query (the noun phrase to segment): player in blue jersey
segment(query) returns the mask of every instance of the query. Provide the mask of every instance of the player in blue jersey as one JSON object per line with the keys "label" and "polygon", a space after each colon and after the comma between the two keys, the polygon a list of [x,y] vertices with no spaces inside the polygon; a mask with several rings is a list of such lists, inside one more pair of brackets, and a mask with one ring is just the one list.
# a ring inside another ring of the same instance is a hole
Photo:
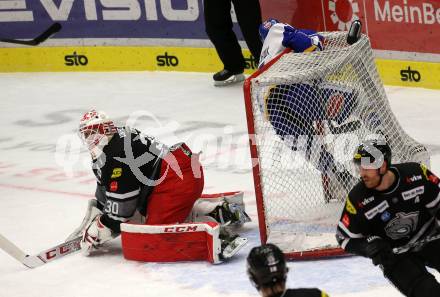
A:
{"label": "player in blue jersey", "polygon": [[317,50],[323,50],[323,45],[324,37],[311,30],[301,29],[297,29],[288,24],[282,23],[275,19],[269,19],[261,24],[259,30],[260,36],[263,42],[263,45],[260,57],[259,68],[260,68],[288,47],[297,53],[306,52],[311,52]]}
{"label": "player in blue jersey", "polygon": [[[324,135],[324,125],[328,125],[332,130],[333,134],[341,133],[343,129],[332,129],[345,123],[356,106],[358,93],[356,90],[340,82],[330,82],[321,77],[315,77],[296,83],[275,85],[268,89],[265,95],[260,97],[259,105],[279,137],[294,150],[299,149],[299,137],[303,136],[307,139],[305,156],[310,161],[323,173],[336,170],[333,156],[325,150],[322,144],[316,147],[314,135]],[[297,29],[292,26],[270,18],[261,25],[259,31],[261,37],[264,41],[259,63],[260,69],[288,48],[294,53],[305,53],[325,50],[325,38],[313,30]],[[319,149],[316,160],[310,160],[313,150]]]}

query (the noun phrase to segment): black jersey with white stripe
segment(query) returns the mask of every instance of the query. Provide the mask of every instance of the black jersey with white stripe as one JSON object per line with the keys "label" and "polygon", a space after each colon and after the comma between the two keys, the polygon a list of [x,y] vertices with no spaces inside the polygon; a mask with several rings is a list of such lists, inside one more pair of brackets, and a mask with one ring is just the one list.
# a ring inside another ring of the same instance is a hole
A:
{"label": "black jersey with white stripe", "polygon": [[338,224],[336,237],[340,245],[348,252],[364,256],[368,236],[378,236],[388,241],[392,247],[398,247],[425,237],[436,230],[435,225],[439,223],[439,218],[438,210],[440,206],[439,183],[439,178],[430,171],[426,166],[416,163],[395,164],[389,168],[397,178],[391,187],[384,191],[379,191],[365,187],[364,182],[359,182],[349,193]]}
{"label": "black jersey with white stripe", "polygon": [[329,297],[326,293],[316,288],[298,288],[296,289],[287,289],[282,296],[283,297]]}
{"label": "black jersey with white stripe", "polygon": [[122,127],[118,127],[117,132],[103,149],[103,153],[93,163],[93,170],[97,180],[96,197],[104,214],[101,220],[103,224],[110,228],[116,232],[120,232],[120,223],[126,221],[135,214],[136,208],[145,215],[145,209],[147,196],[151,193],[160,172],[160,167],[163,155],[168,151],[167,147],[153,138],[145,135],[134,129]]}

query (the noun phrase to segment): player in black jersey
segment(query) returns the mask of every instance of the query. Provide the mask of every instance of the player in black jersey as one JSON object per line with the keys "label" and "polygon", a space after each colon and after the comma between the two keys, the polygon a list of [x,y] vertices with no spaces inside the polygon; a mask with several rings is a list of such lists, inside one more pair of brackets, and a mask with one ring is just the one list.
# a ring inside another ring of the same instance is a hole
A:
{"label": "player in black jersey", "polygon": [[[135,129],[127,127],[117,127],[104,113],[91,110],[82,117],[79,128],[79,134],[92,156],[92,168],[97,180],[95,199],[91,200],[88,211],[80,227],[71,234],[68,239],[82,235],[81,247],[84,254],[88,255],[108,241],[121,234],[121,224],[130,221],[135,215],[140,214],[144,225],[173,224],[164,233],[174,233],[169,230],[183,230],[187,227],[177,226],[182,223],[207,222],[215,222],[221,225],[232,224],[240,225],[250,220],[244,210],[243,198],[234,192],[230,195],[213,195],[203,199],[202,194],[204,183],[203,169],[198,154],[193,153],[185,143],[179,143],[170,147]],[[225,230],[220,236],[222,247],[233,241],[245,244],[244,240],[238,241],[236,236],[229,236]],[[227,253],[231,255],[237,249],[233,249]],[[200,228],[195,225],[187,228]],[[181,248],[191,249],[189,245]],[[126,256],[123,242],[124,255]]]}
{"label": "player in black jersey", "polygon": [[253,284],[259,292],[262,297],[329,297],[326,293],[318,289],[312,288],[286,289],[286,282],[288,270],[284,256],[281,250],[275,245],[271,243],[256,247],[251,250],[247,258],[247,272],[250,279]]}
{"label": "player in black jersey", "polygon": [[350,253],[371,258],[374,265],[380,265],[385,277],[389,279],[396,288],[406,296],[415,297],[428,297],[440,296],[440,285],[426,267],[430,267],[440,271],[440,240],[428,240],[439,233],[440,214],[438,210],[440,206],[439,179],[425,165],[414,163],[391,164],[391,148],[383,140],[367,140],[359,146],[353,160],[359,170],[361,181],[349,192],[337,229],[336,237],[341,247]]}

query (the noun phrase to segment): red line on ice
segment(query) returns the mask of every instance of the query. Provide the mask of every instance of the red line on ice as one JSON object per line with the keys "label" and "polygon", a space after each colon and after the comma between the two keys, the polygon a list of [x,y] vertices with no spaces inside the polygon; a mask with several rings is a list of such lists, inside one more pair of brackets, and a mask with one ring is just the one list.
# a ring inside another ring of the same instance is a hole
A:
{"label": "red line on ice", "polygon": [[0,187],[14,189],[22,190],[26,190],[38,192],[52,193],[57,194],[61,194],[73,196],[77,196],[90,199],[90,198],[95,197],[92,195],[65,191],[48,189],[33,187],[23,186],[8,184],[0,184]]}

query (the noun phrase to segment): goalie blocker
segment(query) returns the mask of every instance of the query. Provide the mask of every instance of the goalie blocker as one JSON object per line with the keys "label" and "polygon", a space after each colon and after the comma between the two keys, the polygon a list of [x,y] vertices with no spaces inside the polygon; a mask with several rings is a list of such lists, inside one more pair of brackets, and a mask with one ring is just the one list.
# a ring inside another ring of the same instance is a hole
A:
{"label": "goalie blocker", "polygon": [[213,222],[203,222],[199,223],[195,223],[156,225],[146,225],[126,223],[121,224],[121,234],[123,254],[126,259],[147,262],[163,262],[196,261],[205,260],[214,264],[220,263],[234,255],[241,247],[247,243],[247,239],[238,237],[232,238],[222,238],[222,233],[220,229],[220,224]]}

